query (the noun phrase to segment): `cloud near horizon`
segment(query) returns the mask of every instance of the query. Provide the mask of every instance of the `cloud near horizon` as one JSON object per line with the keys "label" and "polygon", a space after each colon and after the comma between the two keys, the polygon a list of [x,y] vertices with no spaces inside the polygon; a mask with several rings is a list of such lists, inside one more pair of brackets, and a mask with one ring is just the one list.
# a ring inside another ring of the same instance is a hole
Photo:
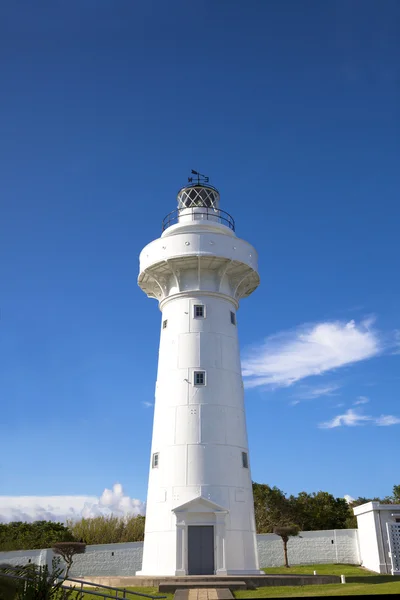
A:
{"label": "cloud near horizon", "polygon": [[353,503],[355,501],[355,497],[354,499],[351,495],[346,494],[344,497],[344,498],[347,502],[349,504]]}
{"label": "cloud near horizon", "polygon": [[373,319],[368,319],[357,325],[354,320],[347,322],[325,322],[309,325],[304,325],[292,331],[269,336],[263,343],[253,346],[245,351],[243,361],[243,372],[245,388],[253,388],[261,386],[270,387],[287,387],[303,379],[311,376],[320,375],[338,368],[374,357],[381,352],[381,343],[378,335],[371,327],[373,323]]}
{"label": "cloud near horizon", "polygon": [[0,496],[0,522],[21,521],[32,522],[36,520],[45,520],[61,522],[65,522],[69,519],[76,520],[80,519],[113,514],[117,516],[144,514],[145,510],[145,503],[138,499],[131,498],[125,495],[121,484],[115,483],[111,490],[106,488],[100,497],[92,496]]}
{"label": "cloud near horizon", "polygon": [[338,415],[329,421],[318,424],[320,428],[328,429],[343,426],[359,426],[367,423],[378,426],[388,426],[400,424],[400,418],[392,415],[381,415],[380,417],[376,417],[365,415],[352,409],[348,409],[344,414]]}

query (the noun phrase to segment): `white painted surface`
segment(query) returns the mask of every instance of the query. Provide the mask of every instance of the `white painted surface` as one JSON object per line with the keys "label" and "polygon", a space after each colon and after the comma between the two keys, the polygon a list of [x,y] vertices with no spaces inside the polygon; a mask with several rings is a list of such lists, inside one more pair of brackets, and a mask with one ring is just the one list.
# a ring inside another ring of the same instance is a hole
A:
{"label": "white painted surface", "polygon": [[[301,538],[290,538],[288,545],[288,556],[290,565],[336,563],[360,564],[357,539],[357,530],[337,530],[332,531],[301,532]],[[143,542],[111,544],[87,546],[86,553],[75,557],[70,577],[84,577],[88,578],[100,576],[131,576],[141,569]],[[257,538],[257,545],[260,567],[267,567],[282,566],[284,561],[283,554],[283,545],[280,538],[272,534],[263,535],[259,534]],[[50,564],[53,554],[51,550],[33,550],[16,552],[0,553],[0,564],[7,563],[15,566],[28,563],[29,558],[37,564]]]}
{"label": "white painted surface", "polygon": [[[290,565],[303,564],[323,564],[336,563],[359,564],[359,555],[357,535],[357,529],[347,530],[329,530],[323,531],[301,532],[299,537],[290,537],[288,544],[288,560]],[[262,567],[277,567],[284,565],[283,543],[280,537],[273,534],[257,535],[258,544],[259,562]]]}
{"label": "white painted surface", "polygon": [[133,543],[110,544],[88,546],[85,554],[76,556],[69,575],[74,578],[105,575],[132,576],[135,572],[141,568],[143,547],[143,542],[131,542]]}
{"label": "white painted surface", "polygon": [[357,518],[359,537],[361,560],[361,564],[366,568],[381,574],[391,574],[392,568],[387,530],[387,524],[396,523],[396,519],[400,519],[400,505],[388,505],[377,502],[370,502],[354,508],[353,511]]}
{"label": "white painted surface", "polygon": [[389,555],[391,562],[391,575],[400,575],[400,523],[386,523],[386,527],[388,539],[389,551]]}
{"label": "white painted surface", "polygon": [[47,556],[47,550],[36,549],[38,550],[27,550],[4,552],[0,552],[0,564],[6,564],[12,566],[22,566],[30,563],[35,565],[41,566],[46,564]]}
{"label": "white painted surface", "polygon": [[[188,573],[187,529],[190,525],[201,522],[214,525],[215,543],[215,572],[219,574],[259,573],[251,476],[250,468],[242,467],[242,452],[248,453],[248,446],[237,325],[231,324],[231,311],[236,314],[240,299],[250,294],[258,286],[257,253],[251,245],[240,239],[226,226],[215,222],[194,220],[189,211],[179,223],[168,228],[161,237],[145,247],[140,256],[139,285],[148,296],[158,299],[162,313],[151,454],[159,453],[158,468],[150,467],[146,513],[146,522],[143,563],[140,575],[184,575]],[[206,386],[195,386],[195,371],[205,371]],[[197,303],[204,306],[205,318],[195,318],[194,307]]]}

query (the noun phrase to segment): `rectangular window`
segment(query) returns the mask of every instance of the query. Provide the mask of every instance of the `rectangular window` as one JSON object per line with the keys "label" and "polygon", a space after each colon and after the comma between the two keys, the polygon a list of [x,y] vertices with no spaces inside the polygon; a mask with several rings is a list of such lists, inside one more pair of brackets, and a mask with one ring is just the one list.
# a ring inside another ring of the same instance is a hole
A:
{"label": "rectangular window", "polygon": [[246,452],[242,452],[242,464],[243,468],[248,468],[248,454]]}
{"label": "rectangular window", "polygon": [[231,324],[236,325],[236,316],[234,312],[232,311],[230,311],[230,314]]}
{"label": "rectangular window", "polygon": [[157,468],[159,464],[159,453],[154,453],[152,457],[152,466],[153,468]]}
{"label": "rectangular window", "polygon": [[204,318],[205,314],[204,313],[204,305],[194,305],[194,317],[197,318]]}
{"label": "rectangular window", "polygon": [[168,319],[167,321],[167,319],[163,321],[163,326],[162,324],[163,329],[167,328]]}
{"label": "rectangular window", "polygon": [[203,371],[195,371],[194,374],[194,385],[201,386],[201,385],[205,385],[205,372]]}

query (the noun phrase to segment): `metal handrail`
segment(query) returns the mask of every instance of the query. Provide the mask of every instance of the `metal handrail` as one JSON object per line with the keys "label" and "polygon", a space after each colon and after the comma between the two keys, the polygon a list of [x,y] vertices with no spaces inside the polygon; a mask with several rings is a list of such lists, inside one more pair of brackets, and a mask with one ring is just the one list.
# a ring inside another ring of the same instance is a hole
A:
{"label": "metal handrail", "polygon": [[[66,581],[76,582],[81,584],[81,589],[84,584],[96,587],[97,588],[101,588],[110,589],[116,591],[123,591],[128,594],[138,595],[154,599],[162,598],[166,598],[166,596],[155,596],[147,594],[136,592],[131,591],[124,588],[118,588],[114,587],[87,581],[70,578],[68,577]],[[63,579],[61,576],[57,579]]]}
{"label": "metal handrail", "polygon": [[166,215],[162,222],[162,231],[163,231],[172,225],[177,223],[181,214],[184,216],[192,215],[193,220],[196,220],[197,215],[201,216],[201,220],[203,220],[205,215],[206,220],[213,220],[221,223],[229,227],[233,231],[235,231],[235,222],[232,216],[227,212],[217,208],[199,207],[191,206],[193,207],[184,207],[178,208]]}
{"label": "metal handrail", "polygon": [[[123,598],[126,598],[126,594],[129,594],[149,598],[153,600],[158,600],[165,599],[167,596],[156,596],[132,591],[125,588],[118,588],[81,580],[67,578],[68,581],[81,583],[81,588],[79,592],[81,596],[85,593],[96,595],[114,600],[119,598],[118,592],[123,592]],[[116,591],[116,595],[103,594],[103,593],[90,590],[83,590],[83,586],[84,584],[98,588],[104,588]],[[26,577],[5,573],[0,570],[0,577],[7,577],[20,580],[29,581],[31,577]],[[70,589],[72,586],[64,585],[59,586],[64,589]],[[8,567],[6,569],[19,570],[17,567]],[[64,578],[58,577],[55,579],[61,580]]]}

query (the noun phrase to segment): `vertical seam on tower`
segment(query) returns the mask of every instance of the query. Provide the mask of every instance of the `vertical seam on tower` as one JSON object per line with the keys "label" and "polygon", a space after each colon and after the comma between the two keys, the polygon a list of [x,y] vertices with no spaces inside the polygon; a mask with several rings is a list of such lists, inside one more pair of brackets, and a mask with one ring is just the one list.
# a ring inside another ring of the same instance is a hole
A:
{"label": "vertical seam on tower", "polygon": [[200,291],[200,285],[201,273],[200,264],[201,258],[199,254],[198,256],[198,288]]}
{"label": "vertical seam on tower", "polygon": [[230,259],[227,263],[221,274],[220,279],[219,288],[218,292],[219,291],[220,293],[222,285],[223,281],[224,278],[230,265],[232,264],[233,260],[234,259]]}

